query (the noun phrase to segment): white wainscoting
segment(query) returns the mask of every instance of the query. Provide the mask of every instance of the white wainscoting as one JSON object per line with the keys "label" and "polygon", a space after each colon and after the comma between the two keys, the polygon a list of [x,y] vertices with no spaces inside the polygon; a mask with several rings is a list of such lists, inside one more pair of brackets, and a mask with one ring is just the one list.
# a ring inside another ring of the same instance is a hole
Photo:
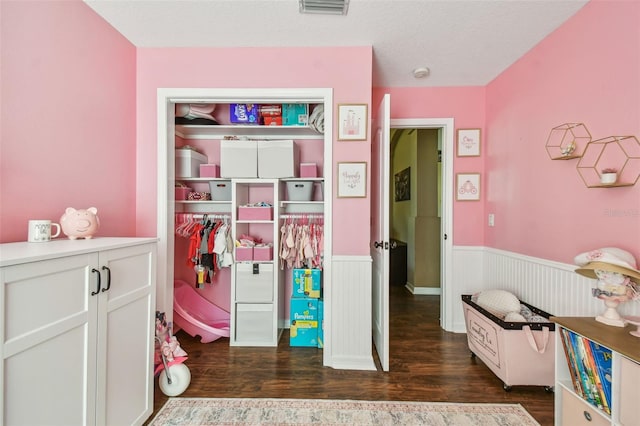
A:
{"label": "white wainscoting", "polygon": [[370,256],[333,256],[332,260],[331,331],[331,367],[338,369],[367,370],[376,370],[373,358],[372,335],[372,260]]}
{"label": "white wainscoting", "polygon": [[[454,308],[454,332],[466,332],[460,297],[463,294],[470,294],[486,289],[504,289],[512,292],[522,300],[555,316],[596,316],[604,311],[604,302],[591,296],[591,290],[595,285],[595,280],[575,274],[576,265],[567,264],[486,247],[454,246],[453,251],[454,276],[453,280],[455,301],[450,301]],[[640,301],[632,301],[621,305],[618,310],[623,315],[640,315]]]}

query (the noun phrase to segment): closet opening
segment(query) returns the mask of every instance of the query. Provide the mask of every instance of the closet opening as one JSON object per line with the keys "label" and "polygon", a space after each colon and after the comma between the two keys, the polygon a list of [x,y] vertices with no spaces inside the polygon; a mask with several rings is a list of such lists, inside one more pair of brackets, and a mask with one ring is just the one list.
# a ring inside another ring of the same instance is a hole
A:
{"label": "closet opening", "polygon": [[[187,104],[213,104],[227,106],[238,104],[283,104],[322,105],[329,113],[324,116],[324,125],[331,129],[331,112],[332,98],[330,89],[177,89],[158,89],[158,287],[156,305],[173,322],[174,284],[176,280],[188,282],[209,300],[230,313],[230,346],[276,346],[290,343],[281,340],[282,331],[291,327],[289,302],[292,291],[292,267],[321,266],[325,315],[324,320],[323,365],[332,367],[331,316],[331,165],[332,135],[315,132],[308,126],[234,126],[221,122],[215,125],[189,124],[176,120],[176,106]],[[286,198],[288,183],[300,178],[281,178],[194,176],[185,177],[179,169],[180,163],[176,149],[187,146],[207,157],[206,164],[219,162],[221,149],[227,138],[241,143],[248,140],[265,141],[292,141],[300,150],[300,162],[318,164],[319,178],[311,179],[314,193],[312,201],[292,201]],[[287,226],[305,231],[308,242],[297,254],[281,259],[283,251],[280,241]],[[237,243],[245,235],[266,242],[251,248],[251,257],[244,257],[249,250],[238,250]],[[266,294],[252,291],[257,276],[273,281],[273,286]],[[199,246],[208,242],[212,249],[219,241],[221,249],[203,256]],[[227,185],[231,192],[222,198],[214,196],[214,190]],[[264,214],[267,209],[270,215],[264,217],[242,216],[257,213]],[[244,277],[242,288],[235,286],[240,276]],[[323,237],[320,242],[313,238],[319,231]],[[191,198],[181,198],[180,192]]]}

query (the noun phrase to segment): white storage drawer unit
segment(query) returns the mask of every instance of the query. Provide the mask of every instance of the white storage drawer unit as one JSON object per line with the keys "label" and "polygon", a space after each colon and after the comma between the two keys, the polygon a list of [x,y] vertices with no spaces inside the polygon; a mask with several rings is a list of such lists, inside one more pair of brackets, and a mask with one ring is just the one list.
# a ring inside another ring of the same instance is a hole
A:
{"label": "white storage drawer unit", "polygon": [[245,302],[264,303],[273,301],[274,288],[273,283],[273,271],[274,265],[269,263],[238,263],[235,265],[236,269],[235,301],[240,302]]}
{"label": "white storage drawer unit", "polygon": [[236,317],[235,340],[239,342],[260,343],[260,342],[267,343],[272,342],[275,325],[274,322],[274,304],[248,304],[238,303],[236,306]]}

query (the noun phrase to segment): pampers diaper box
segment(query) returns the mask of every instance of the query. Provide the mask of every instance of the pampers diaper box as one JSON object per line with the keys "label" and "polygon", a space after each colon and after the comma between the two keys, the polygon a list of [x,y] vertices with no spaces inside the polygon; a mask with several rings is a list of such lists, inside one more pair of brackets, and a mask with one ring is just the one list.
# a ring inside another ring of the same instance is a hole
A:
{"label": "pampers diaper box", "polygon": [[292,286],[292,297],[297,298],[299,297],[320,298],[321,294],[321,269],[293,269]]}
{"label": "pampers diaper box", "polygon": [[318,299],[308,298],[291,298],[290,313],[290,346],[311,347],[318,347],[318,327],[319,323],[318,310]]}
{"label": "pampers diaper box", "polygon": [[318,348],[323,348],[324,346],[324,304],[323,299],[319,299],[318,302],[318,318],[319,316],[318,325]]}

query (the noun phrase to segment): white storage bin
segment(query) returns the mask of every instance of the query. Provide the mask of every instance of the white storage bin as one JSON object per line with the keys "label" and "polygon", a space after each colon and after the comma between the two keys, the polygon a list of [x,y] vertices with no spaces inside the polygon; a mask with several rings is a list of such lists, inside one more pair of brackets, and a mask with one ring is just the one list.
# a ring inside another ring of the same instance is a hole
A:
{"label": "white storage bin", "polygon": [[299,160],[299,151],[297,146],[293,140],[271,140],[267,141],[258,141],[258,177],[263,178],[288,178],[297,176]]}
{"label": "white storage bin", "polygon": [[201,164],[206,164],[208,160],[206,156],[192,149],[179,148],[175,150],[175,176],[185,178],[199,177],[200,167]]}
{"label": "white storage bin", "polygon": [[236,267],[236,286],[235,284],[236,295],[235,299],[239,302],[273,302],[273,264],[263,263],[239,263],[235,265]]}
{"label": "white storage bin", "polygon": [[231,189],[231,180],[210,180],[209,183],[211,195],[212,200],[217,201],[231,201],[232,194]]}
{"label": "white storage bin", "polygon": [[236,324],[235,337],[237,342],[258,343],[272,343],[274,330],[274,304],[248,304],[240,303],[236,305]]}
{"label": "white storage bin", "polygon": [[287,197],[288,201],[311,201],[313,193],[313,181],[287,181]]}
{"label": "white storage bin", "polygon": [[220,175],[224,178],[256,178],[258,175],[258,162],[257,141],[241,140],[222,140],[220,143]]}

